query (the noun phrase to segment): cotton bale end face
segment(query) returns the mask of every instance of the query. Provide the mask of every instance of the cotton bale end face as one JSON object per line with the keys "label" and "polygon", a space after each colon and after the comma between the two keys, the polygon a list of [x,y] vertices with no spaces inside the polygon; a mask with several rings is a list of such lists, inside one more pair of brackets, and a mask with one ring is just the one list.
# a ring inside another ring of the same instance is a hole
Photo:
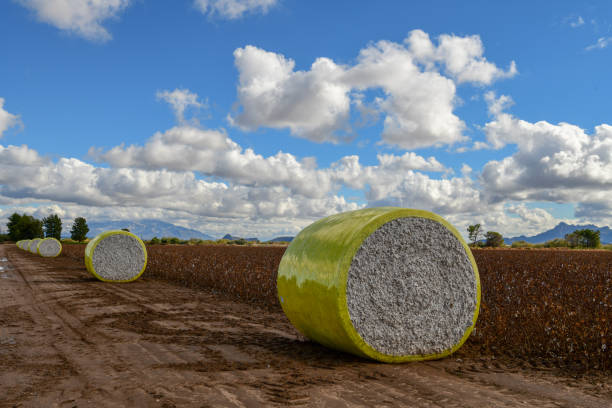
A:
{"label": "cotton bale end face", "polygon": [[88,243],[85,250],[85,263],[88,271],[102,281],[107,282],[130,282],[139,278],[146,268],[147,258],[147,252],[144,243],[135,235],[126,231],[120,230],[118,231],[108,231],[100,234]]}
{"label": "cotton bale end face", "polygon": [[37,247],[38,243],[42,240],[39,238],[35,238],[31,240],[30,241],[28,245],[28,251],[34,254],[37,254]]}
{"label": "cotton bale end face", "polygon": [[455,228],[439,216],[427,211],[388,207],[381,207],[348,212],[327,217],[308,226],[290,244],[279,265],[277,285],[280,304],[289,320],[305,336],[328,347],[384,362],[403,362],[435,359],[447,356],[460,348],[469,336],[476,322],[480,303],[480,282],[476,264],[469,248]]}
{"label": "cotton bale end face", "polygon": [[20,249],[21,248],[23,250],[27,250],[29,243],[30,240],[25,240],[21,241]]}
{"label": "cotton bale end face", "polygon": [[37,246],[37,252],[40,256],[45,257],[55,257],[59,256],[62,250],[62,245],[57,239],[53,238],[45,238],[40,241]]}

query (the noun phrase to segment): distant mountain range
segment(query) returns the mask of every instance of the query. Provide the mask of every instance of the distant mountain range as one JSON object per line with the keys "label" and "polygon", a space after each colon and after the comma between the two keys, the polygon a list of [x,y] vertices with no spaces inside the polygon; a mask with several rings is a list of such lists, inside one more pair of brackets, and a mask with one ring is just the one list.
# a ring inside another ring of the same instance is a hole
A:
{"label": "distant mountain range", "polygon": [[295,237],[289,236],[282,236],[270,240],[267,242],[291,242],[294,238]]}
{"label": "distant mountain range", "polygon": [[612,243],[612,230],[608,227],[599,227],[592,224],[584,225],[573,225],[562,222],[552,229],[530,237],[524,236],[509,238],[504,238],[505,244],[511,244],[517,241],[525,241],[529,243],[542,243],[559,238],[564,238],[566,234],[570,234],[576,230],[587,229],[598,231],[600,231],[600,240],[602,244],[607,244]]}
{"label": "distant mountain range", "polygon": [[[268,241],[263,241],[266,242],[290,242],[292,241],[294,237],[288,236],[280,236],[282,237],[277,237]],[[226,234],[223,238],[224,239],[233,240],[237,240],[242,238],[242,237],[240,237],[234,236],[230,234]],[[259,239],[257,238],[243,238],[247,241],[259,241]]]}
{"label": "distant mountain range", "polygon": [[[162,238],[163,237],[176,237],[183,240],[187,240],[193,238],[207,240],[214,240],[215,238],[199,231],[178,226],[162,221],[149,219],[134,221],[115,221],[87,222],[90,231],[87,235],[90,239],[102,232],[110,230],[118,230],[127,228],[131,232],[143,239],[148,240],[154,237]],[[70,230],[64,230],[62,236],[70,237]]]}
{"label": "distant mountain range", "polygon": [[[93,238],[104,231],[126,229],[133,233],[142,239],[149,240],[155,237],[159,238],[166,237],[175,237],[183,240],[187,240],[192,238],[206,240],[216,240],[217,238],[197,230],[182,227],[169,223],[152,219],[144,219],[136,221],[92,221],[87,223],[90,230],[87,236]],[[290,242],[294,237],[283,236],[272,239],[270,242]],[[227,233],[222,239],[237,240],[241,238]],[[70,230],[65,228],[62,232],[62,238],[70,238]],[[247,241],[259,241],[259,238],[243,238]]]}

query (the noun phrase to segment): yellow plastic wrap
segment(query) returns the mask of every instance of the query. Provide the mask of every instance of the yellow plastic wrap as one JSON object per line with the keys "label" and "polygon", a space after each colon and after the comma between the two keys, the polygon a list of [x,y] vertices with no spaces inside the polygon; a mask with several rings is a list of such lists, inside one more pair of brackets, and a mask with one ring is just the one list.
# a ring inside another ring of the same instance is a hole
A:
{"label": "yellow plastic wrap", "polygon": [[38,243],[43,239],[39,238],[35,238],[31,240],[30,241],[28,245],[28,251],[32,253],[33,254],[38,254],[37,249],[37,247]]}
{"label": "yellow plastic wrap", "polygon": [[41,256],[46,257],[40,253],[40,246],[43,241],[50,240],[56,241],[58,243],[59,247],[60,248],[58,253],[56,255],[50,256],[46,256],[47,258],[52,257],[56,257],[60,255],[63,248],[61,242],[54,238],[51,237],[45,238],[39,241],[37,245],[37,251],[36,253]]}
{"label": "yellow plastic wrap", "polygon": [[[476,322],[480,305],[480,282],[477,267],[470,249],[455,228],[438,215],[426,211],[391,207],[380,207],[360,210],[333,215],[315,222],[300,232],[289,246],[279,265],[277,284],[279,300],[284,312],[293,325],[305,336],[325,346],[383,362],[400,362],[438,359],[449,355],[461,347],[469,336]],[[377,229],[389,221],[406,217],[422,217],[439,222],[451,232],[463,246],[472,265],[477,287],[477,300],[471,327],[466,331],[460,341],[451,348],[440,353],[423,355],[388,355],[380,353],[364,341],[353,326],[348,309],[346,296],[348,273],[353,258],[365,239]]]}
{"label": "yellow plastic wrap", "polygon": [[[138,279],[146,269],[147,261],[147,255],[146,246],[139,237],[127,231],[119,230],[114,230],[101,233],[88,243],[85,249],[85,263],[87,270],[100,280],[105,282],[122,283],[132,282]],[[130,279],[124,280],[108,280],[97,274],[93,265],[93,255],[96,247],[101,241],[110,236],[116,234],[127,235],[137,240],[142,247],[144,254],[144,263],[142,269],[137,275]]]}

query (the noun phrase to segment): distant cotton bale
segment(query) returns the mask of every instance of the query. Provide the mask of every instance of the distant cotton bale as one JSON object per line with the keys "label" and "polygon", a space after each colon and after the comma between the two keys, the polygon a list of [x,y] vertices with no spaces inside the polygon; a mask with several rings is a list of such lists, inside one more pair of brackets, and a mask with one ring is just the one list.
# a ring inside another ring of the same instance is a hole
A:
{"label": "distant cotton bale", "polygon": [[480,284],[476,264],[470,250],[454,227],[437,215],[426,211],[387,207],[355,211],[334,215],[315,222],[300,232],[289,246],[279,265],[277,285],[280,304],[291,323],[305,336],[326,346],[383,362],[397,362],[427,360],[445,357],[457,350],[468,338],[476,322],[480,300]]}
{"label": "distant cotton bale", "polygon": [[126,231],[118,230],[120,231],[110,231],[102,233],[89,242],[85,250],[85,263],[88,271],[101,280],[107,282],[130,282],[139,278],[146,268],[147,258],[147,252],[144,243],[135,235]]}
{"label": "distant cotton bale", "polygon": [[37,253],[44,257],[56,257],[61,254],[62,249],[62,245],[57,239],[53,238],[45,238],[40,241],[37,246]]}
{"label": "distant cotton bale", "polygon": [[35,238],[31,240],[28,245],[28,251],[34,254],[37,254],[37,247],[38,243],[42,240],[39,238]]}
{"label": "distant cotton bale", "polygon": [[23,250],[27,250],[30,240],[23,240],[22,242],[21,240],[20,248]]}

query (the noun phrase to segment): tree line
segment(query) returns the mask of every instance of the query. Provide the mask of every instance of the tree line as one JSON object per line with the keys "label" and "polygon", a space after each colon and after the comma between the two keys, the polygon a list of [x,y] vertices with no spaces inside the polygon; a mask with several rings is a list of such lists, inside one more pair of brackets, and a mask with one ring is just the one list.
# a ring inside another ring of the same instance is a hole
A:
{"label": "tree line", "polygon": [[[534,246],[549,247],[589,248],[597,248],[601,247],[600,236],[600,231],[588,229],[581,229],[565,235],[564,239],[555,239],[542,244],[530,244],[525,241],[517,241],[512,244],[512,247],[530,247]],[[467,226],[468,235],[471,242],[470,246],[491,247],[500,247],[504,245],[504,238],[500,233],[493,231],[489,231],[484,234],[484,241],[479,240],[483,233],[480,224],[476,224]]]}
{"label": "tree line", "polygon": [[[8,240],[15,241],[38,238],[50,238],[61,239],[62,223],[60,217],[56,214],[52,214],[40,220],[30,215],[15,213],[8,217],[7,229],[8,227]],[[76,217],[73,222],[71,230],[71,239],[75,241],[81,242],[86,240],[89,229],[85,218],[81,217]]]}

